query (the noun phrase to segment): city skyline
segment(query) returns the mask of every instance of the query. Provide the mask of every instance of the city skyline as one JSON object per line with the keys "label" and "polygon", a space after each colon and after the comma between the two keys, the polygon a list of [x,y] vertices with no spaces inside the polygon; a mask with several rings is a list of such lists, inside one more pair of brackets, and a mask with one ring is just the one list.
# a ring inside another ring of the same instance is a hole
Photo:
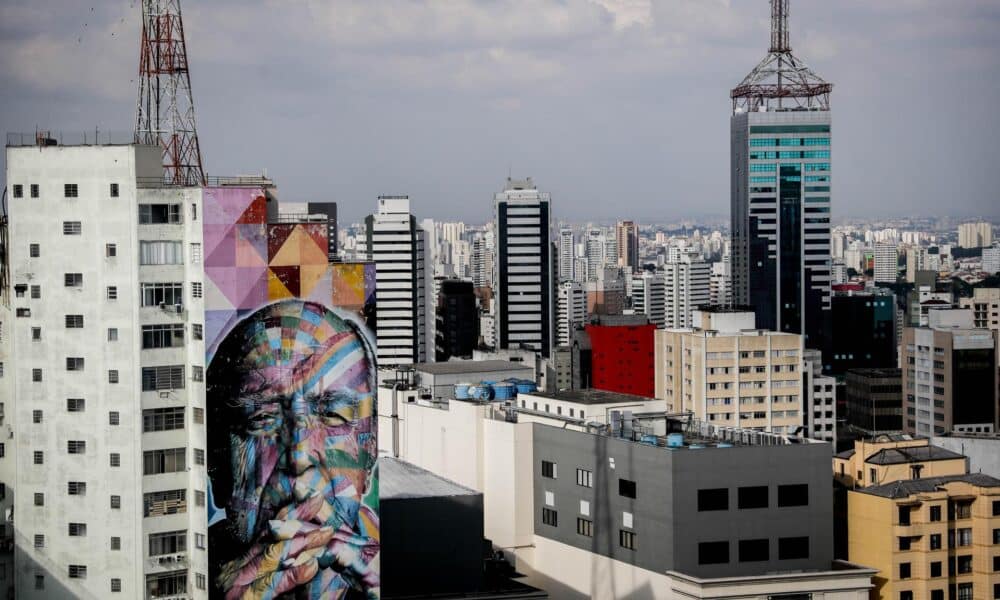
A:
{"label": "city skyline", "polygon": [[[403,193],[413,198],[415,214],[436,219],[485,219],[506,175],[531,176],[553,196],[554,218],[669,220],[698,213],[726,214],[728,183],[714,167],[726,159],[728,95],[767,40],[767,16],[758,3],[581,1],[555,4],[462,2],[448,6],[337,4],[336,10],[298,2],[276,13],[263,4],[185,4],[193,87],[206,170],[211,174],[235,174],[267,168],[287,201],[339,201],[345,222],[359,221],[377,195]],[[898,7],[800,2],[792,6],[791,46],[838,87],[835,99],[838,183],[833,218],[931,213],[945,203],[957,216],[996,216],[995,194],[988,188],[989,152],[958,152],[997,126],[989,102],[1000,80],[998,9],[986,2],[969,1],[940,16],[931,2],[914,2]],[[3,35],[0,71],[12,84],[1,93],[0,126],[9,131],[51,128],[56,131],[129,130],[134,116],[137,13],[125,2],[91,8],[47,1],[7,3],[0,11]],[[272,43],[257,50],[240,42],[266,26]]]}

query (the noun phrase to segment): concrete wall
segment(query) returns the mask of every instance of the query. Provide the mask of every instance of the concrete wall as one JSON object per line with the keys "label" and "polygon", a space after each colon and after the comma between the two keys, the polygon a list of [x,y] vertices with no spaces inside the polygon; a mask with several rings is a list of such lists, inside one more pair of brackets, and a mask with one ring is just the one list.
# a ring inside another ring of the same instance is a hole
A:
{"label": "concrete wall", "polygon": [[984,438],[962,437],[947,437],[937,436],[932,438],[931,444],[962,454],[967,457],[969,473],[984,473],[996,477],[1000,477],[1000,437]]}

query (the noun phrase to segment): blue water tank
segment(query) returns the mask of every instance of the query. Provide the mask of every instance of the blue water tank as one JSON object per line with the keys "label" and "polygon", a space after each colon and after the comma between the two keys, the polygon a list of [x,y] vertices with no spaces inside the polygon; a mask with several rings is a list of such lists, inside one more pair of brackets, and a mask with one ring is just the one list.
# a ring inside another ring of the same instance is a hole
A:
{"label": "blue water tank", "polygon": [[528,380],[518,380],[516,384],[517,392],[520,393],[534,393],[537,389],[535,382]]}
{"label": "blue water tank", "polygon": [[688,449],[703,449],[704,447],[703,445],[699,444],[692,444],[688,446]]}
{"label": "blue water tank", "polygon": [[672,448],[678,448],[683,447],[684,443],[684,438],[683,434],[677,433],[672,433],[667,436],[667,447]]}
{"label": "blue water tank", "polygon": [[497,400],[508,400],[513,399],[516,395],[516,388],[513,384],[505,382],[501,382],[493,385],[494,397]]}
{"label": "blue water tank", "polygon": [[716,447],[719,448],[732,448],[733,446],[732,444],[726,443],[718,443]]}
{"label": "blue water tank", "polygon": [[653,435],[645,434],[641,436],[641,443],[651,445],[657,445],[657,436]]}
{"label": "blue water tank", "polygon": [[469,391],[470,389],[470,384],[465,383],[455,384],[455,398],[459,400],[468,400],[470,397]]}
{"label": "blue water tank", "polygon": [[480,400],[491,400],[493,397],[493,388],[484,382],[479,384],[474,385],[469,387],[469,394],[473,399]]}

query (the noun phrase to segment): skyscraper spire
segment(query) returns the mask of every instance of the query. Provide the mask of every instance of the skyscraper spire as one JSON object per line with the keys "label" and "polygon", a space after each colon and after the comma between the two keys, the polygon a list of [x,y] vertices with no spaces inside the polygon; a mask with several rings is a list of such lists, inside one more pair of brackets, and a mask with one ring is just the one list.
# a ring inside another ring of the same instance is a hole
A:
{"label": "skyscraper spire", "polygon": [[830,105],[830,95],[833,86],[816,74],[801,60],[792,54],[788,26],[789,0],[771,0],[771,41],[768,55],[731,92],[734,112],[792,108],[828,110]]}
{"label": "skyscraper spire", "polygon": [[142,34],[140,51],[139,86],[136,117],[135,138],[137,143],[161,146],[165,182],[175,185],[203,185],[205,181],[195,121],[194,107],[190,84],[189,69],[179,0],[142,0]]}

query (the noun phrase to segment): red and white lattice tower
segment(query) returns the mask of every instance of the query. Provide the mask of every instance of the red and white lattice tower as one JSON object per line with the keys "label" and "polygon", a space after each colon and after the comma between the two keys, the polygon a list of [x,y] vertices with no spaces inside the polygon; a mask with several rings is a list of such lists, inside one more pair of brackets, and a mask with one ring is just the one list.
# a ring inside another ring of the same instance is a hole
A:
{"label": "red and white lattice tower", "polygon": [[136,143],[161,146],[165,182],[174,185],[200,186],[205,184],[205,179],[195,123],[194,105],[191,90],[188,61],[179,0],[142,0],[142,33],[139,72],[139,87],[135,133]]}

